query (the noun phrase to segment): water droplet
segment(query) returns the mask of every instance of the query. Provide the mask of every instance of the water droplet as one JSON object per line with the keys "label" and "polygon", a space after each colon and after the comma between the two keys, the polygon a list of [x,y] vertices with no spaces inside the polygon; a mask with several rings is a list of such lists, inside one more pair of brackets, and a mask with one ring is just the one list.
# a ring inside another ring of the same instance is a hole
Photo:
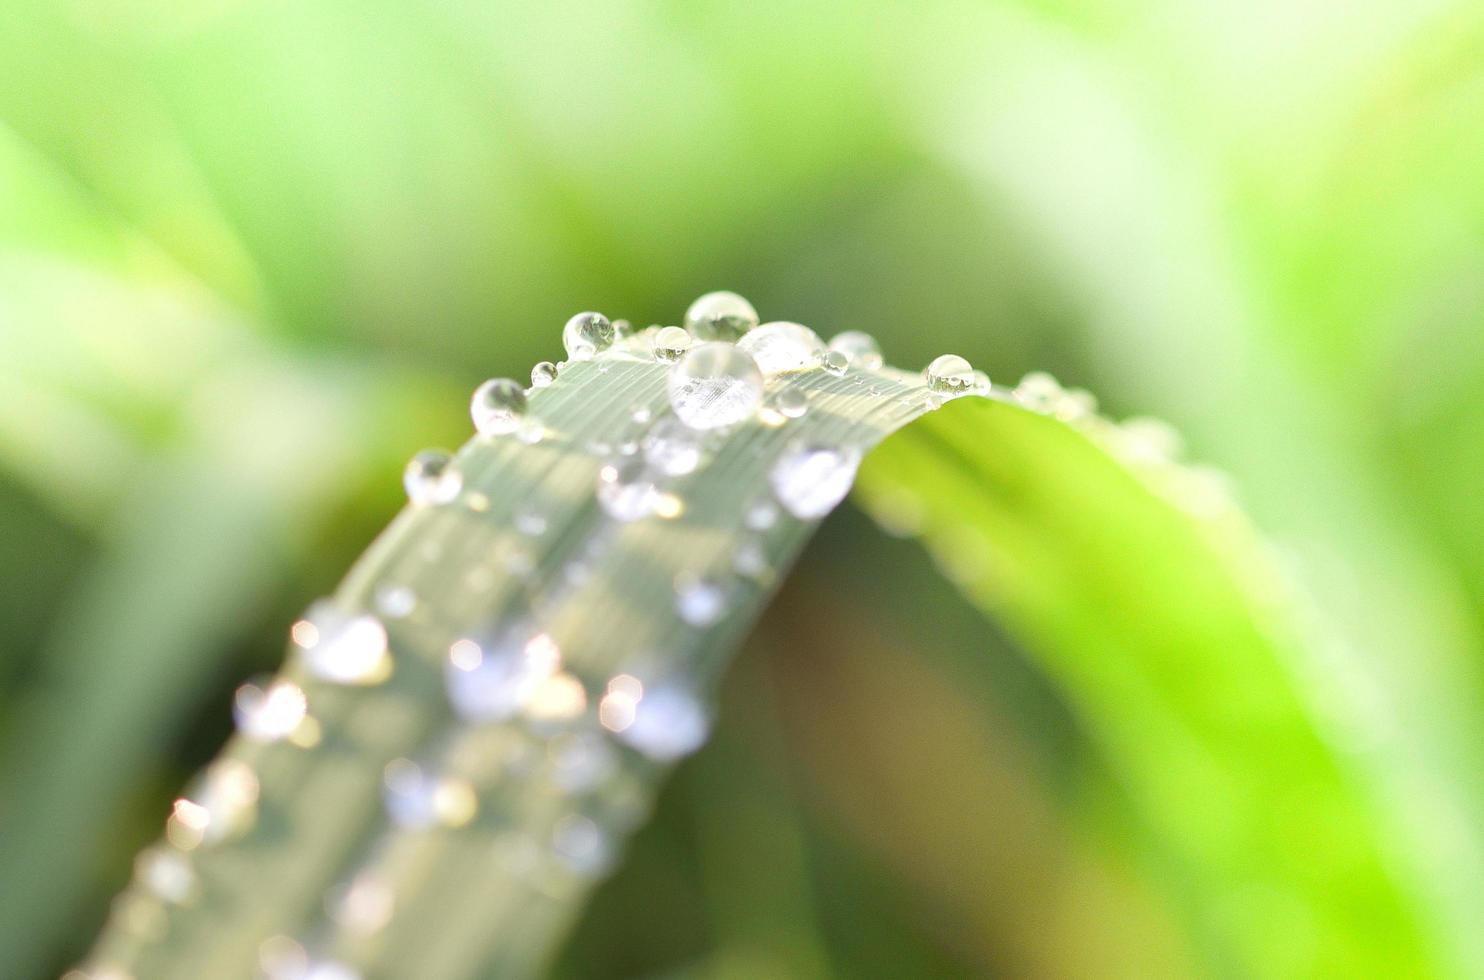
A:
{"label": "water droplet", "polygon": [[649,464],[664,474],[674,476],[689,474],[698,468],[702,457],[702,439],[700,433],[686,425],[676,418],[665,418],[655,424],[645,436],[643,443],[645,459]]}
{"label": "water droplet", "polygon": [[763,375],[749,355],[728,343],[705,343],[690,349],[671,370],[668,380],[669,399],[675,414],[684,424],[697,429],[709,429],[729,426],[752,416],[760,405],[764,390]]}
{"label": "water droplet", "polygon": [[736,341],[759,323],[757,312],[745,298],[724,290],[705,294],[692,303],[685,313],[685,325],[696,337],[706,341]]}
{"label": "water droplet", "polygon": [[237,729],[246,737],[258,741],[270,742],[287,738],[303,721],[307,713],[307,701],[303,690],[291,681],[281,679],[269,681],[247,682],[238,688],[234,697],[233,713]]}
{"label": "water droplet", "polygon": [[729,598],[727,588],[721,583],[707,578],[683,577],[676,581],[676,610],[683,620],[693,626],[704,628],[713,625],[723,617],[727,610]]}
{"label": "water droplet", "polygon": [[777,393],[773,406],[779,413],[788,418],[795,419],[803,417],[808,411],[808,397],[803,390],[796,388],[786,388]]}
{"label": "water droplet", "polygon": [[652,347],[655,358],[660,361],[670,363],[677,361],[692,344],[693,338],[685,328],[677,326],[667,326],[660,329],[653,337]]}
{"label": "water droplet", "polygon": [[871,335],[862,331],[844,331],[833,337],[829,343],[831,351],[841,353],[845,358],[848,365],[859,369],[872,370],[880,369],[884,363],[880,347]]}
{"label": "water droplet", "polygon": [[378,683],[390,675],[391,667],[386,630],[377,618],[370,615],[353,613],[338,606],[331,600],[321,600],[312,606],[303,620],[295,624],[292,635],[306,667],[318,678],[336,683],[365,685]]}
{"label": "water droplet", "polygon": [[1032,372],[1025,375],[1014,390],[1015,397],[1026,408],[1044,414],[1048,414],[1054,411],[1063,394],[1061,386],[1052,375],[1044,372]]}
{"label": "water droplet", "polygon": [[1054,413],[1057,418],[1069,422],[1079,421],[1095,415],[1097,410],[1097,401],[1095,396],[1085,389],[1073,388],[1065,391],[1056,405]]}
{"label": "water droplet", "polygon": [[765,530],[775,525],[778,514],[777,509],[773,502],[766,499],[761,499],[754,502],[748,509],[744,517],[744,523],[750,529],[757,531]]}
{"label": "water droplet", "polygon": [[616,459],[600,468],[596,497],[603,510],[616,520],[630,522],[643,519],[653,512],[658,490],[644,459],[633,457]]}
{"label": "water droplet", "polygon": [[544,388],[550,385],[557,379],[558,373],[556,365],[549,361],[541,361],[534,365],[531,372],[531,386],[537,389]]}
{"label": "water droplet", "polygon": [[487,435],[497,435],[513,432],[519,426],[527,408],[527,398],[523,387],[516,381],[509,379],[492,379],[480,385],[473,394],[471,401],[471,417],[478,432]]}
{"label": "water droplet", "polygon": [[635,332],[631,321],[624,319],[612,320],[612,325],[616,341],[631,337]]}
{"label": "water droplet", "polygon": [[620,726],[606,725],[624,742],[650,758],[662,761],[673,760],[693,752],[701,746],[709,733],[710,723],[706,710],[695,695],[683,687],[665,684],[646,689],[636,698],[629,692],[610,691],[608,697],[628,702],[633,707],[626,718],[615,719],[628,722]]}
{"label": "water droplet", "polygon": [[411,589],[405,586],[383,585],[376,590],[374,602],[382,615],[394,619],[406,618],[415,611],[417,604],[417,597]]}
{"label": "water droplet", "polygon": [[576,361],[589,360],[612,345],[615,339],[615,332],[609,320],[600,313],[584,312],[574,316],[567,321],[563,331],[563,344],[569,359]]}
{"label": "water droplet", "polygon": [[647,406],[638,406],[630,414],[631,421],[639,425],[644,425],[649,423],[653,416],[652,410]]}
{"label": "water droplet", "polygon": [[1183,446],[1180,433],[1163,420],[1150,417],[1136,417],[1125,420],[1121,426],[1126,454],[1132,461],[1148,463],[1168,462],[1176,459],[1182,454]]}
{"label": "water droplet", "polygon": [[756,328],[737,342],[738,349],[750,354],[764,375],[771,376],[783,373],[814,369],[818,364],[825,345],[814,332],[801,324],[784,321],[774,321]]}
{"label": "water droplet", "polygon": [[477,799],[471,786],[463,779],[436,776],[410,760],[403,758],[388,763],[383,774],[383,798],[388,814],[395,823],[405,828],[420,829],[437,825],[460,826],[468,823],[477,810]]}
{"label": "water droplet", "polygon": [[215,843],[240,835],[254,822],[260,784],[252,768],[240,760],[227,758],[212,763],[188,789],[186,795],[175,802],[167,827],[167,836],[171,843],[184,850],[189,850],[202,843]]}
{"label": "water droplet", "polygon": [[389,883],[373,873],[363,871],[347,885],[333,889],[325,900],[329,916],[350,932],[362,936],[372,935],[380,931],[391,919],[395,906],[394,892]]}
{"label": "water droplet", "polygon": [[733,556],[733,569],[739,574],[758,580],[766,579],[770,570],[766,553],[760,541],[752,539],[742,541]]}
{"label": "water droplet", "polygon": [[450,701],[458,714],[467,721],[480,722],[505,720],[521,710],[542,684],[559,670],[561,661],[560,651],[551,637],[543,633],[530,634],[527,629],[517,626],[505,630],[496,637],[482,642],[466,638],[452,643],[445,671],[445,684]]}
{"label": "water droplet", "polygon": [[552,834],[552,849],[555,856],[573,872],[586,877],[597,877],[607,872],[612,866],[615,856],[615,848],[609,837],[594,821],[581,815],[569,814],[557,822]]}
{"label": "water droplet", "polygon": [[860,460],[860,454],[856,449],[813,445],[797,445],[787,450],[776,462],[770,473],[770,481],[778,501],[794,516],[804,520],[821,518],[835,507],[848,492],[853,482]]}
{"label": "water droplet", "polygon": [[450,455],[444,450],[425,450],[412,457],[404,471],[404,485],[410,501],[417,505],[434,505],[447,503],[456,498],[462,487],[461,476],[452,464]]}
{"label": "water droplet", "polygon": [[923,374],[932,390],[944,393],[962,393],[968,391],[974,383],[973,369],[970,363],[960,355],[944,354],[934,359],[924,370]]}
{"label": "water droplet", "polygon": [[166,903],[179,905],[191,902],[196,897],[199,885],[197,877],[187,857],[181,853],[159,845],[146,850],[139,855],[135,863],[135,874],[142,886],[149,892]]}
{"label": "water droplet", "polygon": [[992,391],[992,383],[987,373],[981,370],[975,370],[973,373],[973,380],[972,389],[973,393],[983,397],[989,397]]}
{"label": "water droplet", "polygon": [[822,365],[827,372],[834,376],[843,376],[847,371],[849,364],[847,356],[838,351],[829,351],[823,356]]}
{"label": "water droplet", "polygon": [[543,680],[531,694],[526,703],[526,713],[534,722],[566,722],[581,716],[585,712],[587,705],[586,692],[580,680],[573,673],[559,672]]}

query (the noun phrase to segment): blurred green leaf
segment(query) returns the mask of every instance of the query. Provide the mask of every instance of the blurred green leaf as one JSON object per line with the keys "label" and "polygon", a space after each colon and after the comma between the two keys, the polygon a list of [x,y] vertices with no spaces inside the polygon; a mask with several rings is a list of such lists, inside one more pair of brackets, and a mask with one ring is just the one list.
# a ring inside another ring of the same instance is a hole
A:
{"label": "blurred green leaf", "polygon": [[964,400],[884,442],[862,470],[860,497],[887,524],[917,526],[940,563],[970,596],[1006,623],[1056,680],[1083,718],[1170,869],[1166,886],[1179,896],[1212,967],[1250,975],[1440,975],[1454,967],[1441,934],[1451,916],[1418,898],[1421,855],[1397,853],[1389,836],[1391,817],[1373,802],[1375,769],[1387,762],[1368,743],[1386,736],[1337,664],[1327,659],[1315,636],[1302,634],[1290,595],[1241,519],[1213,488],[1179,467],[1147,464],[1146,482],[1078,431],[1001,403]]}

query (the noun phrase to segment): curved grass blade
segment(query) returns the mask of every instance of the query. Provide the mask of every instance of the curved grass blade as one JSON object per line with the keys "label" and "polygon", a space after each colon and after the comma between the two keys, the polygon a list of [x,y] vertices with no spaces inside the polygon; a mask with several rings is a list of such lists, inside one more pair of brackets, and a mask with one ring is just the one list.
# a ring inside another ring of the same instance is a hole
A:
{"label": "curved grass blade", "polygon": [[[709,727],[709,693],[730,653],[821,515],[844,494],[857,454],[940,400],[917,375],[821,364],[771,375],[762,408],[743,422],[700,439],[694,472],[660,436],[675,433],[666,390],[672,367],[651,352],[652,330],[565,366],[554,384],[531,390],[526,418],[500,435],[477,435],[452,461],[420,456],[409,476],[413,501],[347,577],[337,595],[294,627],[297,649],[277,683],[243,691],[244,730],[173,809],[165,842],[145,853],[87,967],[97,976],[116,969],[137,977],[333,976],[522,977],[538,973],[592,885],[611,867],[626,835],[646,814],[658,780],[675,759],[698,747]],[[834,451],[838,493],[779,506],[769,488],[778,461],[814,447]]]}

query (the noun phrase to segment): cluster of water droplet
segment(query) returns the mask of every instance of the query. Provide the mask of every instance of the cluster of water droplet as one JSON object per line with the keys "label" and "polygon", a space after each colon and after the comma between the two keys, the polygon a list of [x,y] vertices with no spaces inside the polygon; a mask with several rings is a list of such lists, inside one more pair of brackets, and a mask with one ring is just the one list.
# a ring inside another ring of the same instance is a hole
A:
{"label": "cluster of water droplet", "polygon": [[[598,459],[592,499],[615,528],[684,517],[687,487],[733,434],[751,427],[784,430],[773,448],[766,495],[750,502],[739,517],[731,561],[675,574],[673,616],[686,630],[706,631],[725,621],[747,590],[767,586],[774,578],[767,537],[783,515],[800,522],[821,520],[848,494],[861,459],[861,446],[791,436],[789,426],[812,413],[827,389],[874,397],[886,390],[919,392],[927,409],[964,394],[990,394],[988,378],[955,354],[938,357],[916,379],[888,369],[872,336],[850,329],[827,342],[801,323],[762,322],[750,302],[731,292],[701,296],[685,312],[682,324],[638,329],[590,311],[573,316],[560,331],[565,360],[534,365],[528,386],[507,378],[487,380],[472,393],[469,416],[480,440],[514,446],[564,438],[543,426],[538,413],[546,391],[570,376],[606,372],[626,360],[663,371],[664,405],[638,405],[629,412],[630,434],[583,448]],[[511,861],[529,863],[528,845],[580,876],[599,876],[612,864],[619,818],[584,812],[575,802],[614,782],[624,752],[650,763],[667,763],[701,747],[711,724],[702,693],[683,675],[632,664],[600,679],[578,676],[551,634],[518,617],[507,624],[452,638],[442,663],[444,688],[456,725],[480,731],[503,726],[546,745],[548,779],[575,804],[555,818],[544,840],[511,849]],[[315,603],[290,630],[297,672],[243,684],[233,701],[237,729],[248,743],[312,749],[323,736],[311,700],[315,683],[354,687],[378,686],[391,678],[395,664],[388,624],[426,615],[424,601],[407,586],[384,582],[373,592],[370,612],[332,599]],[[258,799],[257,775],[247,763],[225,760],[214,765],[176,803],[167,825],[167,844],[142,856],[137,878],[161,902],[193,902],[199,886],[188,856],[193,849],[231,839],[253,825]],[[383,773],[382,794],[389,825],[404,833],[464,827],[478,818],[481,787],[436,755],[390,760]],[[467,485],[459,457],[429,449],[408,462],[403,481],[413,508],[489,511],[493,497]],[[380,930],[393,915],[395,896],[385,879],[365,869],[327,895],[328,914],[343,929],[363,936]],[[355,971],[333,960],[315,960],[296,940],[277,936],[264,946],[264,971],[277,980],[358,980]],[[531,576],[535,565],[519,545],[549,533],[541,508],[528,504],[511,510],[509,520],[519,539],[499,561],[501,573]],[[580,588],[592,563],[576,560],[565,567],[553,588]],[[491,569],[480,567],[464,578],[464,587],[475,592],[492,587]],[[441,561],[442,545],[430,540],[423,549],[429,562]],[[597,555],[605,538],[594,532],[586,552]]]}

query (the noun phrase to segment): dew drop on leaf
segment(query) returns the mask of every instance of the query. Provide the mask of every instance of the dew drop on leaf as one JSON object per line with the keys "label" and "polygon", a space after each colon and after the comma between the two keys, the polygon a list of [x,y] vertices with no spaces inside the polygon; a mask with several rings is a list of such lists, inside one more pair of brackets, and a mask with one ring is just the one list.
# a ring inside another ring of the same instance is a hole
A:
{"label": "dew drop on leaf", "polygon": [[833,337],[829,343],[830,351],[842,354],[846,359],[848,365],[859,369],[874,370],[881,368],[884,362],[880,348],[873,336],[865,332],[852,330],[843,332]]}
{"label": "dew drop on leaf", "polygon": [[434,505],[447,503],[456,498],[462,487],[462,478],[453,466],[450,455],[444,450],[425,450],[412,457],[404,471],[404,486],[411,502],[418,505]]}
{"label": "dew drop on leaf", "polygon": [[934,359],[924,370],[924,376],[933,391],[945,393],[965,393],[974,385],[974,372],[971,364],[962,356],[951,354],[944,354]]}
{"label": "dew drop on leaf", "polygon": [[763,376],[753,358],[733,345],[724,343],[707,343],[691,348],[671,370],[668,380],[669,399],[676,416],[685,424],[695,429],[712,429],[732,425],[754,415],[761,402],[764,390]]}
{"label": "dew drop on leaf", "polygon": [[860,460],[860,454],[856,449],[814,445],[796,445],[779,457],[770,473],[770,480],[776,499],[793,515],[801,519],[817,519],[830,512],[847,494],[853,482]]}
{"label": "dew drop on leaf", "polygon": [[509,379],[492,379],[480,385],[473,394],[471,401],[471,416],[477,432],[487,435],[498,435],[513,432],[518,428],[527,409],[527,400],[524,388],[516,381]]}
{"label": "dew drop on leaf", "polygon": [[698,338],[705,341],[736,341],[759,323],[757,312],[747,300],[735,293],[726,291],[718,291],[705,294],[692,303],[685,313],[685,326]]}
{"label": "dew drop on leaf", "polygon": [[677,326],[667,326],[660,329],[653,337],[652,347],[655,358],[660,361],[670,363],[677,361],[692,344],[692,336],[685,328]]}
{"label": "dew drop on leaf", "polygon": [[582,312],[569,319],[563,329],[563,345],[569,359],[577,361],[589,360],[612,345],[615,339],[614,327],[604,315],[594,312]]}
{"label": "dew drop on leaf", "polygon": [[818,365],[824,344],[813,330],[798,323],[778,321],[762,325],[749,333],[737,342],[738,349],[750,354],[764,375],[771,376],[783,373],[812,369]]}

